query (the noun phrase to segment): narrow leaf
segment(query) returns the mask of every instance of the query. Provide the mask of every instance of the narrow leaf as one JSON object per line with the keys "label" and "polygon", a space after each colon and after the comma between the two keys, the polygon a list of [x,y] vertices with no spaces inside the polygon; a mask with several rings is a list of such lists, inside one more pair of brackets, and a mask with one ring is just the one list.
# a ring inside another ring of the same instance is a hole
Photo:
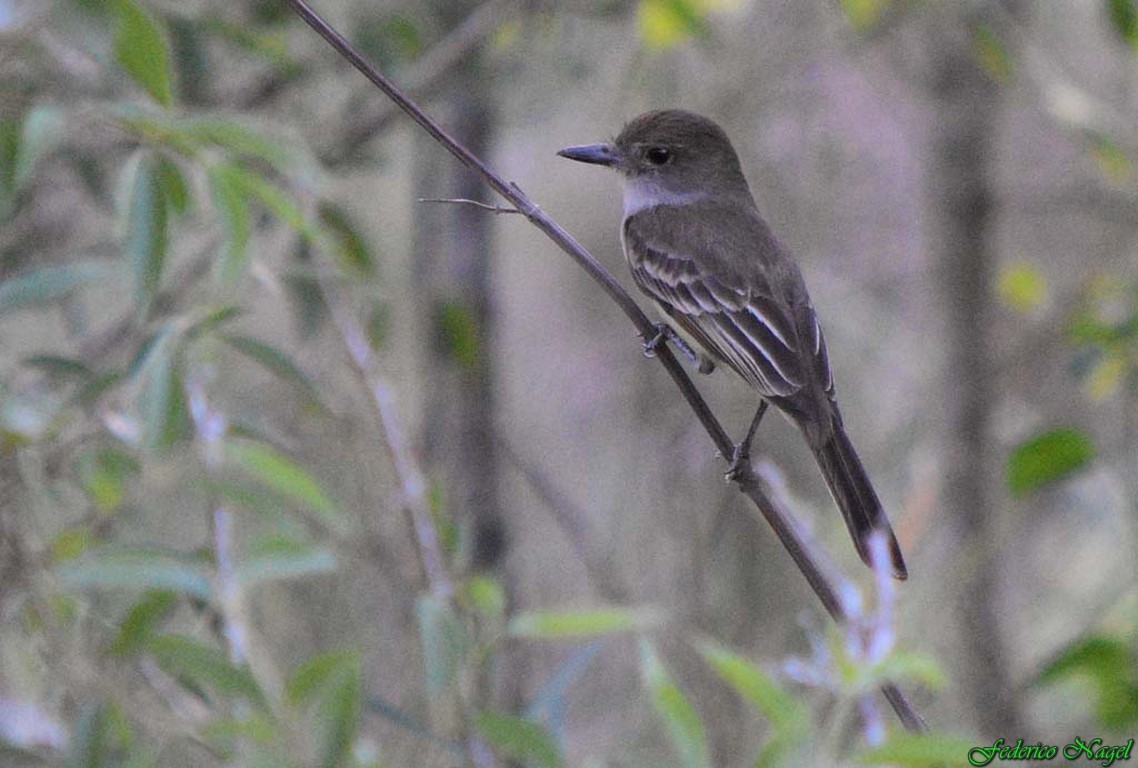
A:
{"label": "narrow leaf", "polygon": [[254,704],[264,704],[265,698],[258,684],[247,668],[232,664],[220,649],[189,637],[178,635],[162,635],[151,639],[146,646],[161,668],[169,674],[201,688],[211,689],[219,693],[239,696]]}
{"label": "narrow leaf", "polygon": [[225,227],[227,236],[225,251],[217,266],[217,273],[221,282],[226,285],[234,285],[243,274],[248,264],[248,247],[252,229],[247,199],[234,166],[220,164],[210,168],[208,174],[211,197]]}
{"label": "narrow leaf", "polygon": [[509,622],[509,633],[515,637],[549,639],[582,638],[631,631],[648,627],[659,623],[659,616],[653,612],[642,610],[636,611],[618,608],[608,608],[589,611],[569,612],[539,612],[523,613],[516,616]]}
{"label": "narrow leaf", "polygon": [[419,621],[420,638],[423,646],[428,694],[435,696],[444,693],[452,684],[470,646],[469,633],[447,600],[431,595],[420,597],[416,607]]}
{"label": "narrow leaf", "polygon": [[360,662],[354,655],[347,664],[341,665],[330,681],[328,688],[318,703],[316,717],[319,747],[319,765],[323,768],[335,768],[351,764],[349,760],[356,736],[361,709],[362,687]]}
{"label": "narrow leaf", "polygon": [[68,561],[58,566],[58,574],[65,585],[74,589],[147,590],[152,589],[172,591],[207,600],[212,596],[209,578],[203,566],[168,552],[143,549],[109,549],[90,553],[78,559]]}
{"label": "narrow leaf", "polygon": [[142,158],[137,167],[129,201],[125,249],[127,258],[134,276],[136,302],[140,316],[145,316],[158,291],[167,250],[168,218],[166,195],[159,180],[158,161],[153,156],[147,155]]}
{"label": "narrow leaf", "polygon": [[37,106],[30,110],[24,118],[18,154],[15,159],[13,181],[15,191],[21,191],[31,177],[37,163],[59,145],[63,137],[66,124],[66,116],[61,108],[50,106]]}
{"label": "narrow leaf", "polygon": [[319,221],[323,228],[335,241],[335,251],[340,263],[358,276],[365,278],[375,276],[375,265],[368,247],[359,231],[353,224],[344,209],[330,203],[322,203],[318,212]]}
{"label": "narrow leaf", "polygon": [[334,571],[337,565],[335,554],[330,549],[309,549],[292,553],[283,551],[245,557],[235,571],[238,584],[247,587],[267,582],[301,578]]}
{"label": "narrow leaf", "polygon": [[140,406],[145,427],[145,443],[149,449],[160,453],[166,451],[189,433],[190,423],[185,397],[180,347],[177,336],[172,331],[160,335],[159,339],[148,355],[142,370],[146,380],[140,394],[141,399]]}
{"label": "narrow leaf", "polygon": [[306,660],[298,665],[289,676],[285,685],[285,696],[292,705],[304,705],[313,702],[330,684],[333,679],[344,669],[358,667],[358,654],[354,651],[336,650],[321,653]]}
{"label": "narrow leaf", "polygon": [[195,117],[180,121],[180,125],[184,133],[200,144],[217,146],[236,156],[264,161],[281,171],[287,170],[293,163],[293,159],[285,148],[253,130],[234,122],[211,117]]}
{"label": "narrow leaf", "polygon": [[695,709],[662,665],[655,649],[649,641],[641,639],[640,649],[642,674],[654,708],[663,721],[673,744],[679,753],[686,768],[710,768],[711,762],[704,727]]}
{"label": "narrow leaf", "polygon": [[903,766],[907,768],[938,768],[945,766],[983,765],[988,763],[969,761],[985,759],[982,748],[977,748],[975,741],[941,734],[920,734],[899,733],[891,735],[882,745],[865,750],[853,757],[856,764],[877,766],[884,764]]}
{"label": "narrow leaf", "polygon": [[278,493],[292,500],[303,508],[311,510],[324,525],[339,533],[346,533],[349,527],[345,518],[314,477],[299,465],[265,444],[246,441],[232,441],[226,445],[226,456],[236,467]]}
{"label": "narrow leaf", "polygon": [[800,732],[807,724],[807,714],[803,706],[757,666],[744,657],[711,643],[701,643],[698,648],[702,656],[722,680],[728,684],[759,712],[765,716],[776,729]]}
{"label": "narrow leaf", "polygon": [[172,613],[177,604],[177,598],[174,592],[163,590],[152,590],[144,595],[128,612],[120,624],[118,633],[107,649],[113,654],[123,656],[131,654],[142,648],[155,636],[157,627]]}
{"label": "narrow leaf", "polygon": [[65,297],[86,284],[113,275],[114,271],[108,263],[99,261],[81,261],[59,266],[46,267],[23,273],[0,282],[0,315],[16,310],[29,307],[40,308]]}
{"label": "narrow leaf", "polygon": [[541,725],[522,718],[487,711],[477,714],[476,725],[487,742],[506,757],[539,768],[556,768],[562,764],[560,752],[550,735]]}
{"label": "narrow leaf", "polygon": [[131,0],[116,0],[117,25],[114,40],[114,53],[122,68],[161,105],[168,106],[172,99],[167,48],[162,32],[157,22]]}
{"label": "narrow leaf", "polygon": [[158,182],[168,209],[179,214],[183,213],[188,209],[190,202],[190,192],[188,184],[179,166],[168,158],[160,158],[155,169]]}
{"label": "narrow leaf", "polygon": [[1083,432],[1068,428],[1061,428],[1045,432],[1023,442],[1013,450],[1006,463],[1005,476],[1009,490],[1013,496],[1020,497],[1047,484],[1058,480],[1086,466],[1094,456],[1093,444]]}
{"label": "narrow leaf", "polygon": [[309,399],[316,403],[320,402],[317,390],[309,378],[290,357],[275,347],[252,337],[224,334],[221,338],[234,349],[258,363],[271,372],[295,386]]}

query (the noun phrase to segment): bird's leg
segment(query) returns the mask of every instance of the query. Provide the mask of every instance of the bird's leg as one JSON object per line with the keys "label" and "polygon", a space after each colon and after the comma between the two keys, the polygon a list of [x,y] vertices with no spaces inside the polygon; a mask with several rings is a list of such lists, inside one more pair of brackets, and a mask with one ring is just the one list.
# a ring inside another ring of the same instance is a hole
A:
{"label": "bird's leg", "polygon": [[645,341],[643,346],[644,356],[648,358],[654,357],[657,349],[663,344],[670,341],[689,359],[692,364],[699,364],[701,372],[705,372],[697,354],[691,348],[675,331],[669,324],[661,322],[655,326],[656,332],[653,337]]}
{"label": "bird's leg", "polygon": [[744,465],[749,463],[751,443],[768,406],[767,400],[762,400],[752,420],[745,439],[735,446],[728,469],[725,475],[725,480],[729,482],[735,480]]}

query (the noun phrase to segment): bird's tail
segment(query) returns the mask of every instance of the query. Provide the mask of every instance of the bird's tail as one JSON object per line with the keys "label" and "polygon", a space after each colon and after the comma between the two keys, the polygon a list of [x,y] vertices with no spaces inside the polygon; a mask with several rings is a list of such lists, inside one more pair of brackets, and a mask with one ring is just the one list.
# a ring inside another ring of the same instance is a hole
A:
{"label": "bird's tail", "polygon": [[903,580],[907,578],[907,571],[900,548],[888,519],[864,469],[838,417],[829,436],[812,449],[831,493],[844,518],[859,555],[866,564],[872,566],[869,548],[870,535],[879,530],[886,538],[894,577]]}

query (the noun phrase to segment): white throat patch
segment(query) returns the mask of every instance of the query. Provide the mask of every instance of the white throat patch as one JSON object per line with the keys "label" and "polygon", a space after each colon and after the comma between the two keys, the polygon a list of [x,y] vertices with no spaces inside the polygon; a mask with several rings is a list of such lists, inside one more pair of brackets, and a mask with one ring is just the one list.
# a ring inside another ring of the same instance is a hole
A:
{"label": "white throat patch", "polygon": [[650,180],[639,178],[632,178],[625,181],[623,196],[624,215],[626,218],[646,209],[662,205],[680,205],[700,200],[707,196],[704,191],[684,192],[678,192],[665,188]]}

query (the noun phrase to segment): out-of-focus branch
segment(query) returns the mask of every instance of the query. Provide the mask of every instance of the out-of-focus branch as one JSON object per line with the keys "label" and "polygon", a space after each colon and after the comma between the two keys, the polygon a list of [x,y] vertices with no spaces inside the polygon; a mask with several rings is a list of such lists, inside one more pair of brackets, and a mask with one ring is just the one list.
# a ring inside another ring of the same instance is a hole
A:
{"label": "out-of-focus branch", "polygon": [[[450,153],[466,166],[480,175],[490,187],[504,198],[582,267],[622,309],[646,341],[657,334],[656,327],[612,275],[564,229],[549,217],[513,183],[509,183],[454,139],[331,27],[302,0],[286,0],[297,14]],[[741,491],[749,497],[785,547],[831,616],[839,623],[845,623],[847,615],[834,584],[823,572],[818,559],[785,511],[775,505],[766,492],[764,483],[750,465],[744,465],[734,479]],[[734,444],[670,350],[663,345],[656,351],[656,358],[665,368],[701,422],[723,457],[733,455]],[[892,683],[881,689],[907,730],[925,731],[925,724],[905,695]]]}
{"label": "out-of-focus branch", "polygon": [[[434,94],[453,71],[475,53],[506,17],[513,0],[495,0],[480,4],[462,22],[411,66],[405,76],[406,89],[422,99]],[[322,153],[321,160],[331,166],[340,165],[349,160],[366,143],[384,131],[393,118],[399,114],[399,109],[391,102],[382,102],[373,113],[361,116],[348,124],[338,137]]]}
{"label": "out-of-focus branch", "polygon": [[425,478],[408,444],[396,407],[394,391],[381,370],[363,331],[330,278],[322,275],[320,282],[322,293],[354,366],[367,387],[377,414],[400,488],[418,549],[419,558],[429,590],[436,596],[449,599],[453,592],[453,586],[428,504]]}

